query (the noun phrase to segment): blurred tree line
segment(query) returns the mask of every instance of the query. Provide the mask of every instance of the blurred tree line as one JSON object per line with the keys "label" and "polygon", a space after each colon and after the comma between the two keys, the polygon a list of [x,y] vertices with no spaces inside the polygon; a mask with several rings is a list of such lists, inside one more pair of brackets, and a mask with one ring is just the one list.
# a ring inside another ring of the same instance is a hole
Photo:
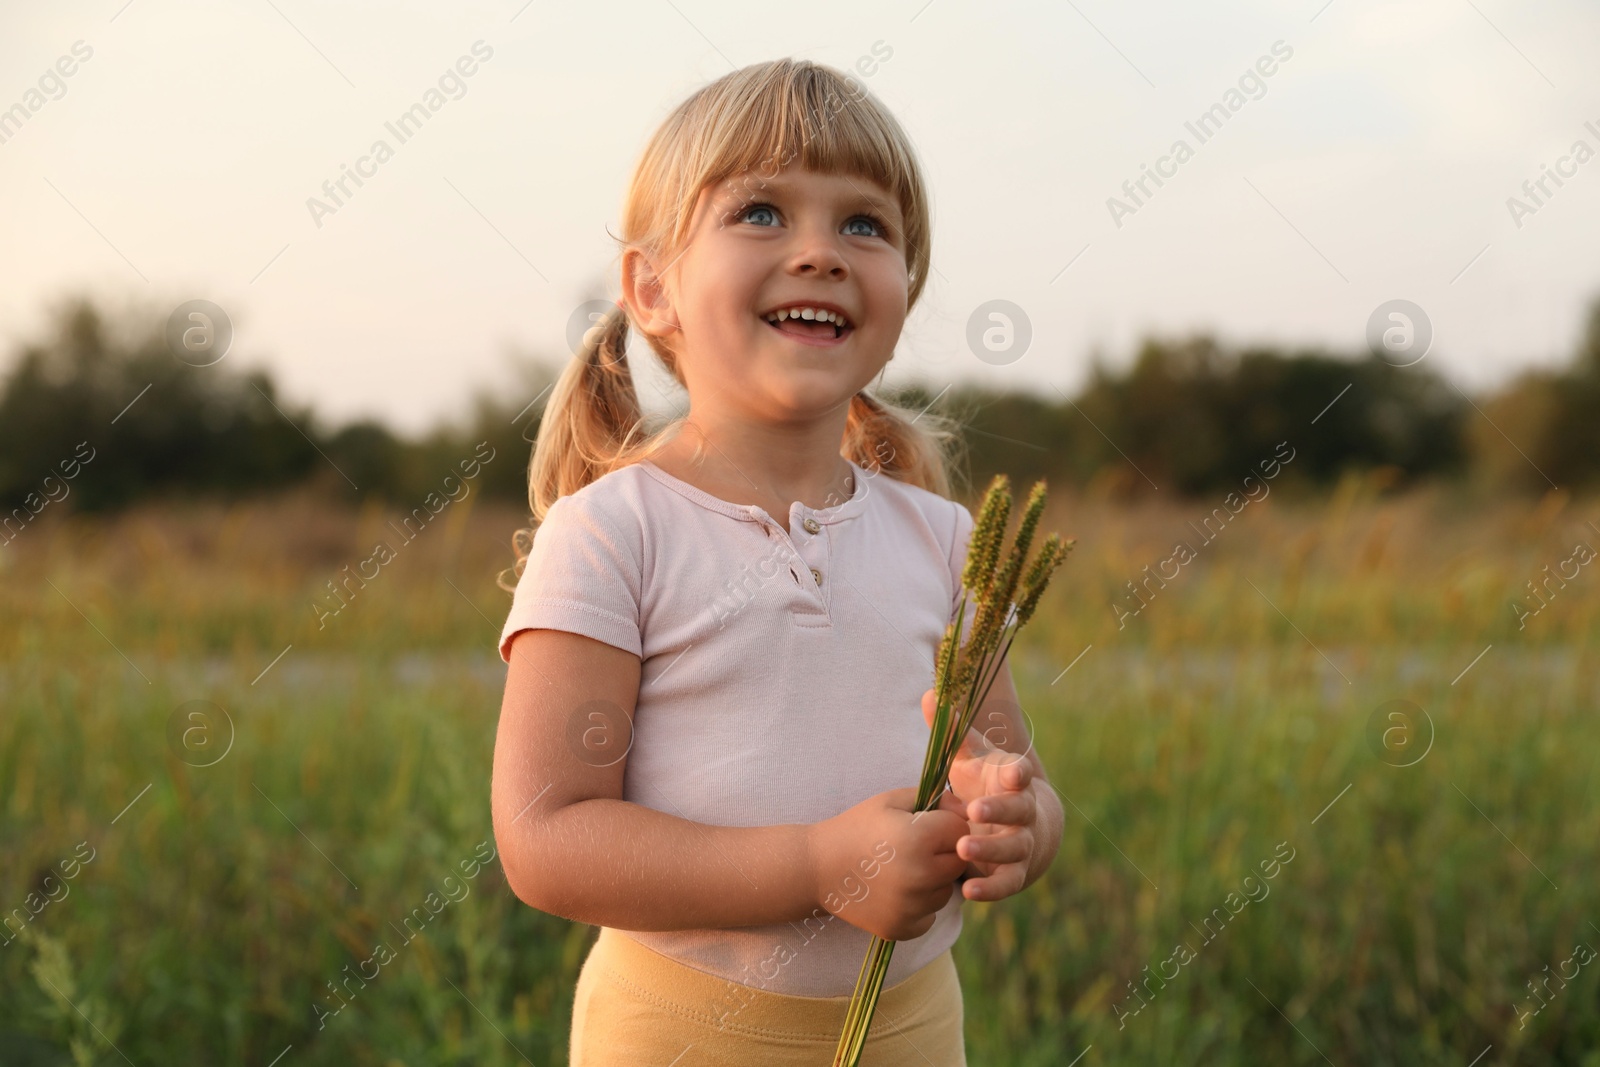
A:
{"label": "blurred tree line", "polygon": [[472,492],[525,500],[526,470],[538,406],[515,423],[518,408],[534,398],[537,388],[514,407],[481,394],[464,424],[444,426],[419,439],[406,439],[370,419],[330,429],[316,412],[281,397],[268,373],[236,370],[226,359],[211,366],[192,366],[176,359],[168,348],[162,323],[113,322],[89,300],[77,299],[59,310],[48,338],[22,347],[0,388],[0,522],[21,506],[36,514],[56,499],[82,510],[110,510],[153,495],[207,495],[235,497],[307,482],[354,500],[371,495],[413,506],[474,455],[477,444],[487,440],[495,451],[473,482]]}
{"label": "blurred tree line", "polygon": [[[1020,486],[1040,477],[1123,496],[1167,490],[1196,496],[1235,489],[1286,441],[1295,458],[1283,466],[1277,482],[1315,491],[1352,472],[1383,471],[1388,484],[1403,486],[1431,479],[1467,482],[1490,491],[1538,492],[1600,487],[1600,302],[1599,297],[1589,304],[1575,357],[1562,369],[1525,372],[1488,396],[1470,397],[1424,363],[1397,368],[1374,353],[1344,356],[1318,349],[1286,352],[1261,346],[1227,350],[1209,336],[1145,340],[1130,367],[1114,371],[1096,363],[1084,388],[1074,397],[961,387],[947,391],[935,409],[958,419],[964,427],[965,475],[980,492],[994,472],[1004,471]],[[934,401],[935,395],[919,387],[896,398],[918,411]]]}
{"label": "blurred tree line", "polygon": [[[1492,395],[1471,399],[1424,364],[1395,368],[1374,354],[1355,359],[1320,350],[1226,349],[1209,337],[1145,341],[1130,367],[1114,370],[1098,365],[1076,397],[958,387],[946,391],[935,408],[963,426],[962,476],[980,489],[997,470],[1024,486],[1039,477],[1124,495],[1160,490],[1199,495],[1236,488],[1285,442],[1295,451],[1278,484],[1324,487],[1350,471],[1384,469],[1399,485],[1429,479],[1460,479],[1517,491],[1592,487],[1600,478],[1600,302],[1591,304],[1576,358],[1564,370],[1527,372]],[[529,363],[516,387],[478,394],[469,417],[410,440],[369,419],[331,429],[314,411],[281,398],[269,375],[223,363],[199,368],[176,360],[166,346],[162,323],[114,322],[85,298],[61,307],[46,338],[21,347],[0,387],[0,517],[23,523],[53,501],[86,511],[113,508],[155,495],[194,494],[237,496],[309,481],[352,500],[370,495],[410,506],[428,493],[484,440],[495,449],[495,460],[483,466],[473,491],[510,500],[526,500],[526,465],[543,403],[533,403],[557,370]],[[926,388],[914,387],[891,398],[919,411],[936,401]]]}

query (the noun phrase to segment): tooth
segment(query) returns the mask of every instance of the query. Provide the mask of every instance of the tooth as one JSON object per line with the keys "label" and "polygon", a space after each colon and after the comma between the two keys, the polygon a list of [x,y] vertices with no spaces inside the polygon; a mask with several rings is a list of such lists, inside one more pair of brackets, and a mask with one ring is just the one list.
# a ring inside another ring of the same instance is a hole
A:
{"label": "tooth", "polygon": [[816,318],[816,312],[810,308],[802,308],[799,313],[801,318],[807,320],[812,320]]}

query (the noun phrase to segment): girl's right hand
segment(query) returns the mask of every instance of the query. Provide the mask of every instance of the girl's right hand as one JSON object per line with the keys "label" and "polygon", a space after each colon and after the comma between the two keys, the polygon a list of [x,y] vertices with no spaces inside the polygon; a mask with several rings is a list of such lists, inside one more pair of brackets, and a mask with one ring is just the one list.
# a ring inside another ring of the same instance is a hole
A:
{"label": "girl's right hand", "polygon": [[920,814],[913,811],[918,789],[909,787],[877,794],[832,818],[810,825],[809,845],[815,902],[825,910],[874,935],[892,941],[910,940],[927,932],[956,889],[956,882],[968,865],[956,852],[956,842],[971,831],[961,802],[948,792],[942,793],[938,807]]}

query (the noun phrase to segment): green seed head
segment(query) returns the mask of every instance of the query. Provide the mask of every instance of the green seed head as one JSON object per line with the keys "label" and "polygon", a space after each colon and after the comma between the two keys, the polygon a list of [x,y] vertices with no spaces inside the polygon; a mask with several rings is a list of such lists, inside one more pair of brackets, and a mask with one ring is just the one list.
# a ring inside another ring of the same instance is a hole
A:
{"label": "green seed head", "polygon": [[1043,510],[1046,498],[1046,483],[1041,480],[1034,484],[1029,496],[1028,502],[1011,550],[1004,566],[994,581],[994,597],[997,612],[1003,621],[1006,610],[1015,599],[1018,582],[1023,572],[1023,566]]}
{"label": "green seed head", "polygon": [[1018,611],[1018,626],[1025,624],[1033,615],[1054,571],[1064,560],[1075,541],[1071,539],[1063,541],[1058,534],[1052,533],[1047,538],[1023,582],[1023,596]]}
{"label": "green seed head", "polygon": [[961,584],[980,598],[991,584],[1011,506],[1008,477],[998,473],[992,481],[979,511],[969,543],[966,565]]}

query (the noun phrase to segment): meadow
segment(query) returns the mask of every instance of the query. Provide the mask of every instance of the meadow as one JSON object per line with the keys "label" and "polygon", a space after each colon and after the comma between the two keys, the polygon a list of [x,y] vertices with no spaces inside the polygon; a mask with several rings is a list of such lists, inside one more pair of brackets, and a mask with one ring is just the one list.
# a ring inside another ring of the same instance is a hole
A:
{"label": "meadow", "polygon": [[[1600,947],[1600,894],[1592,880],[1600,823],[1600,566],[1577,562],[1576,545],[1600,546],[1600,502],[1566,497],[1484,499],[1443,487],[1395,493],[1369,475],[1318,498],[1253,501],[1206,544],[1192,527],[1219,501],[1121,501],[1096,492],[1054,492],[1045,525],[1079,541],[1012,657],[1039,753],[1064,801],[1066,831],[1053,868],[1022,896],[969,905],[955,954],[964,989],[969,1062],[975,1065],[1600,1065],[1600,970],[1578,946]],[[0,928],[0,1059],[8,1064],[222,1062],[270,1067],[562,1063],[577,969],[597,930],[533,911],[511,895],[492,852],[488,778],[504,673],[494,647],[510,598],[494,584],[522,512],[469,496],[403,545],[377,505],[354,511],[297,492],[267,500],[152,504],[109,518],[47,513],[0,550],[0,909],[29,917]],[[395,554],[333,614],[326,584],[369,558],[384,539]],[[1195,558],[1168,563],[1181,539]]]}

